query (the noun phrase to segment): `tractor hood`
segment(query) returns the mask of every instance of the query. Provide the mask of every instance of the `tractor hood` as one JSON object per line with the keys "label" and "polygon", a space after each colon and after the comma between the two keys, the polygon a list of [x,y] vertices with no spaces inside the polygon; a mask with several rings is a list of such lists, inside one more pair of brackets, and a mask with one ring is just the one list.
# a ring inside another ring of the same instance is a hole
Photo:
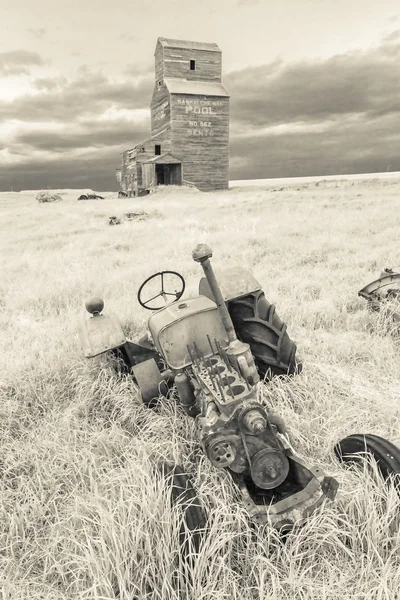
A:
{"label": "tractor hood", "polygon": [[[240,267],[233,267],[231,268],[224,268],[219,270],[215,269],[215,275],[225,302],[243,297],[259,290],[261,290],[261,286],[259,283],[250,272]],[[199,285],[199,293],[202,295],[214,300],[213,294],[206,278],[201,278]]]}
{"label": "tractor hood", "polygon": [[204,296],[200,296],[195,298],[174,302],[152,315],[149,320],[148,326],[156,347],[159,352],[163,357],[168,367],[175,370],[180,370],[189,366],[192,362],[188,348],[195,344],[199,355],[205,357],[209,357],[217,352],[216,340],[225,350],[228,346],[228,338],[222,323],[216,304]]}

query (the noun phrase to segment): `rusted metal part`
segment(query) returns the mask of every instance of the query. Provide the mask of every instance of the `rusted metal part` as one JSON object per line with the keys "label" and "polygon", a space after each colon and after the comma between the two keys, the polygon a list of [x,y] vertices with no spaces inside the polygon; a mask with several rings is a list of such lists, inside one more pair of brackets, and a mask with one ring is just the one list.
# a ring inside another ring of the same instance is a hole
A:
{"label": "rusted metal part", "polygon": [[394,283],[400,284],[400,273],[396,273],[388,273],[382,277],[378,279],[373,281],[359,291],[358,295],[368,300],[373,299],[378,292]]}
{"label": "rusted metal part", "polygon": [[292,525],[301,523],[325,500],[334,498],[338,484],[333,478],[329,478],[318,469],[309,466],[295,455],[288,440],[284,436],[287,432],[282,419],[275,415],[271,418],[257,398],[256,386],[246,387],[240,373],[233,368],[230,372],[223,357],[218,354],[204,361],[192,348],[189,353],[194,356],[191,371],[196,379],[203,400],[202,409],[196,420],[201,444],[207,456],[215,467],[227,469],[238,483],[242,498],[250,517],[257,522],[280,528],[284,523]]}
{"label": "rusted metal part", "polygon": [[[384,302],[391,299],[398,298],[400,303],[400,288],[389,288],[394,284],[400,285],[400,273],[395,272],[391,269],[385,269],[381,275],[381,277],[373,281],[359,291],[358,295],[366,300],[370,308],[375,311],[381,311],[384,307]],[[400,323],[400,312],[388,311],[388,317],[391,317],[395,323]]]}
{"label": "rusted metal part", "polygon": [[80,200],[98,199],[103,199],[105,198],[101,196],[96,194],[83,194],[77,199]]}
{"label": "rusted metal part", "polygon": [[337,480],[327,475],[319,468],[306,466],[303,460],[296,456],[289,457],[290,471],[296,473],[300,483],[289,481],[284,482],[279,486],[270,490],[262,490],[261,495],[252,483],[239,474],[231,473],[241,493],[242,499],[247,511],[253,520],[257,523],[271,526],[278,529],[285,528],[289,529],[303,524],[311,514],[317,510],[326,500],[334,501],[339,485]]}
{"label": "rusted metal part", "polygon": [[217,281],[209,259],[212,257],[212,251],[210,247],[204,244],[199,244],[192,253],[193,259],[201,265],[213,295],[214,300],[217,305],[224,328],[228,336],[228,339],[230,343],[237,341],[237,338],[233,324]]}
{"label": "rusted metal part", "polygon": [[200,244],[192,251],[192,256],[195,262],[199,262],[202,267],[214,300],[217,305],[220,317],[224,328],[228,337],[229,345],[226,352],[229,362],[238,368],[246,382],[252,385],[259,381],[259,377],[252,353],[249,345],[241,341],[237,338],[234,326],[231,317],[212,267],[210,260],[212,256],[212,251],[210,247],[205,244]]}
{"label": "rusted metal part", "polygon": [[262,489],[274,489],[284,482],[289,473],[289,463],[288,459],[283,452],[277,450],[272,448],[264,448],[256,453],[252,458],[251,471],[251,475],[252,479],[257,486]]}

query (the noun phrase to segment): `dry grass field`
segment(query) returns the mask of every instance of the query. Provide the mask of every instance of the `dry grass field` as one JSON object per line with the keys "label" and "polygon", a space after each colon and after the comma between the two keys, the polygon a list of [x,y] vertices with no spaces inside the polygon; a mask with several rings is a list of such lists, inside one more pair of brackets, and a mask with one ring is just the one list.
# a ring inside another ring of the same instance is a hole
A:
{"label": "dry grass field", "polygon": [[[119,199],[108,193],[105,200],[77,201],[79,191],[61,192],[62,202],[38,204],[34,192],[0,194],[1,277],[0,282],[0,587],[3,599],[22,600],[184,600],[355,600],[400,598],[400,501],[395,489],[367,474],[342,468],[333,455],[333,445],[350,433],[378,433],[400,446],[400,344],[377,313],[370,313],[356,293],[385,267],[400,267],[400,180],[300,183],[295,187],[234,187],[224,192],[202,193],[193,190],[165,188],[145,198]],[[155,271],[171,269],[181,272],[187,280],[188,295],[195,295],[201,272],[190,253],[198,242],[206,242],[214,249],[214,267],[240,264],[252,270],[297,343],[305,370],[293,379],[275,381],[262,388],[265,401],[284,416],[297,452],[339,479],[341,486],[335,503],[326,506],[282,544],[274,531],[251,528],[228,477],[207,462],[197,446],[193,422],[176,407],[171,397],[156,412],[145,409],[131,380],[118,378],[104,360],[85,361],[81,352],[77,331],[85,300],[96,293],[105,299],[105,308],[117,312],[130,338],[144,332],[149,313],[138,305],[135,295],[141,282]],[[189,579],[179,578],[178,520],[168,501],[168,492],[153,472],[158,460],[175,460],[191,472],[200,497],[209,514],[210,531]],[[109,227],[108,217],[143,211],[146,217]]]}

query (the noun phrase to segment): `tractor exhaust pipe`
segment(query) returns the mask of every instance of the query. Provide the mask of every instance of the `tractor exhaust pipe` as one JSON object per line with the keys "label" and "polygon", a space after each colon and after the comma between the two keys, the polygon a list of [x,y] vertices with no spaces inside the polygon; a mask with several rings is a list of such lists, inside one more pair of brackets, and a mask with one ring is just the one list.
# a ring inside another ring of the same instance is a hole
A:
{"label": "tractor exhaust pipe", "polygon": [[212,251],[210,247],[204,244],[200,244],[192,251],[192,256],[195,262],[199,262],[201,265],[212,292],[220,314],[223,325],[228,336],[229,343],[237,341],[236,333],[230,316],[217,281],[210,261],[209,259],[212,257]]}
{"label": "tractor exhaust pipe", "polygon": [[237,337],[229,312],[216,278],[210,260],[212,253],[211,248],[205,244],[198,244],[192,253],[194,261],[200,263],[215,300],[229,343],[226,353],[231,364],[241,373],[244,378],[250,385],[254,385],[259,381],[259,377],[249,345],[240,341]]}

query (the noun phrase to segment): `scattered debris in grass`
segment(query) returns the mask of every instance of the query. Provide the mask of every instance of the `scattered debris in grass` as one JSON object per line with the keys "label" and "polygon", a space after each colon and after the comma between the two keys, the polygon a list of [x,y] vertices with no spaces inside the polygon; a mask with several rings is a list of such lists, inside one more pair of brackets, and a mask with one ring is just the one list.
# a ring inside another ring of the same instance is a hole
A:
{"label": "scattered debris in grass", "polygon": [[36,196],[36,200],[40,203],[45,203],[61,201],[62,199],[60,195],[55,193],[50,193],[52,192],[41,190]]}

